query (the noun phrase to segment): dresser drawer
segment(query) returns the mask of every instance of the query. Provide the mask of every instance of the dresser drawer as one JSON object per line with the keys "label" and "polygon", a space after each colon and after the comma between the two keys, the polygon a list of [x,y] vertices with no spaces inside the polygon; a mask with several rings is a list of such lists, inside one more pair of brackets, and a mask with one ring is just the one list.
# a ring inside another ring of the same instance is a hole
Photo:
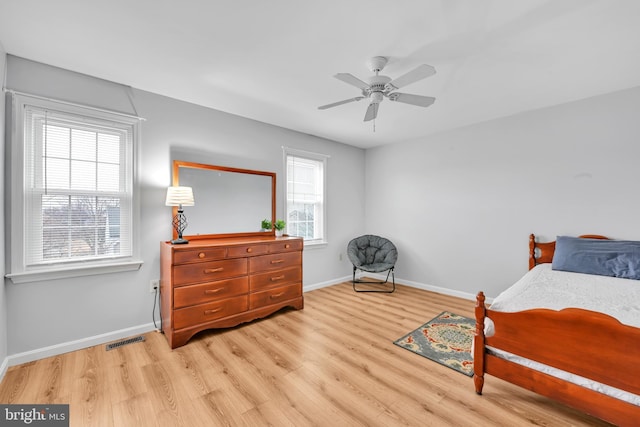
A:
{"label": "dresser drawer", "polygon": [[268,245],[254,245],[250,244],[248,245],[236,246],[232,246],[228,248],[228,257],[239,257],[259,255],[268,253]]}
{"label": "dresser drawer", "polygon": [[173,276],[174,286],[178,286],[192,283],[209,282],[221,279],[230,278],[247,274],[248,262],[246,258],[235,259],[179,265],[175,266]]}
{"label": "dresser drawer", "polygon": [[302,278],[302,267],[296,267],[287,269],[268,272],[250,276],[250,291],[253,292],[268,288],[275,287],[298,282],[301,282]]}
{"label": "dresser drawer", "polygon": [[195,250],[175,250],[173,257],[173,264],[179,264],[207,261],[213,260],[224,259],[226,254],[226,248],[222,247],[221,248],[216,247],[212,248],[203,248]]}
{"label": "dresser drawer", "polygon": [[249,288],[248,277],[245,276],[237,278],[180,287],[174,289],[174,308],[180,308],[217,300],[248,293]]}
{"label": "dresser drawer", "polygon": [[189,327],[215,320],[228,316],[246,311],[248,308],[248,296],[244,295],[218,301],[180,309],[174,310],[173,315],[173,328],[177,330],[182,328]]}
{"label": "dresser drawer", "polygon": [[285,301],[302,296],[301,283],[291,285],[274,288],[267,290],[254,293],[249,295],[249,309],[253,309]]}
{"label": "dresser drawer", "polygon": [[292,251],[301,251],[303,248],[303,239],[296,239],[294,240],[287,240],[280,242],[271,243],[269,246],[269,252],[272,253]]}
{"label": "dresser drawer", "polygon": [[287,252],[271,255],[266,255],[249,258],[249,269],[250,273],[253,273],[286,268],[300,265],[302,261],[302,253],[298,251],[294,252]]}

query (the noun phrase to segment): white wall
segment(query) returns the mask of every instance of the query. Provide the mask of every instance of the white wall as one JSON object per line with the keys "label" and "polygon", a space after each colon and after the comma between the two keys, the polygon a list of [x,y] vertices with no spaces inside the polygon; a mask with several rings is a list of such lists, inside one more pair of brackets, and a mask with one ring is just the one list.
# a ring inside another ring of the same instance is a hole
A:
{"label": "white wall", "polygon": [[567,104],[512,116],[444,133],[417,141],[366,150],[366,232],[388,235],[399,247],[399,259],[396,270],[396,276],[415,285],[441,287],[471,296],[481,290],[493,298],[520,277],[528,268],[528,237],[531,232],[540,235],[543,240],[555,239],[556,235],[602,234],[615,238],[640,240],[640,200],[638,186],[640,182],[640,121],[638,115],[640,87]]}
{"label": "white wall", "polygon": [[[0,378],[2,378],[6,369],[7,345],[7,311],[5,287],[1,285],[0,290]],[[4,228],[0,226],[0,257],[0,277],[4,277],[5,273],[5,256],[4,233]],[[0,94],[0,138],[4,138],[5,130],[5,94],[3,90]],[[4,188],[5,178],[4,173],[0,173],[0,192],[3,196],[0,196],[0,223],[4,223],[5,214],[4,207]],[[6,52],[0,42],[0,84],[4,84],[6,69]],[[0,164],[4,171],[5,154],[4,149],[0,149]]]}
{"label": "white wall", "polygon": [[[13,89],[137,114],[146,119],[142,125],[140,176],[142,258],[145,263],[139,271],[17,285],[7,282],[8,330],[8,353],[16,363],[62,349],[80,347],[113,337],[115,331],[124,333],[150,328],[153,295],[148,292],[149,280],[159,278],[159,242],[171,238],[171,210],[164,205],[166,187],[171,184],[171,161],[176,159],[277,172],[277,182],[283,183],[283,166],[282,145],[330,155],[328,165],[328,246],[303,251],[304,290],[339,281],[350,275],[350,264],[338,259],[352,235],[364,229],[364,150],[250,120],[150,93],[132,89],[133,109],[123,88],[114,84],[8,55],[8,86]],[[277,214],[281,218],[283,210],[282,188],[278,187]]]}
{"label": "white wall", "polygon": [[6,296],[0,290],[0,352],[17,362],[113,338],[117,334],[150,327],[153,297],[148,291],[149,280],[159,277],[159,241],[171,238],[170,209],[164,206],[165,187],[170,184],[171,160],[177,159],[278,172],[278,218],[283,213],[282,145],[330,155],[328,166],[328,246],[304,251],[304,286],[307,290],[350,277],[351,267],[347,260],[338,261],[349,239],[366,231],[391,237],[401,251],[396,271],[399,280],[419,286],[440,287],[469,296],[481,289],[493,297],[523,274],[527,267],[527,237],[532,231],[549,240],[560,234],[600,233],[616,238],[640,239],[640,229],[635,224],[640,212],[640,200],[635,196],[640,170],[635,165],[640,154],[640,122],[636,119],[640,96],[639,88],[500,119],[411,142],[363,150],[153,94],[132,89],[135,111],[119,85],[7,55],[7,77],[10,88],[138,114],[146,119],[142,126],[140,197],[142,220],[141,233],[143,266],[140,271],[17,285],[6,282]]}

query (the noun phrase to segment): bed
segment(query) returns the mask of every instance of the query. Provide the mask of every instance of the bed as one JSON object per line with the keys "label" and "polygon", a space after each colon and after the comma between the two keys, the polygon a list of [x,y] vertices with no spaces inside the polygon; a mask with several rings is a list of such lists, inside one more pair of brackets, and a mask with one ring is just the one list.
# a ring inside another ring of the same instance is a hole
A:
{"label": "bed", "polygon": [[[640,281],[626,276],[612,277],[572,270],[564,271],[556,270],[556,262],[561,263],[561,251],[556,252],[556,242],[538,243],[533,233],[529,240],[529,272],[519,281],[496,298],[490,308],[486,308],[484,292],[478,292],[475,309],[476,327],[473,347],[475,392],[481,395],[487,373],[617,425],[637,425],[640,421]],[[584,243],[617,242],[598,235],[585,235],[570,241],[580,245]],[[632,255],[640,260],[640,242],[635,242]],[[592,297],[592,291],[604,291],[604,296]],[[562,239],[562,257],[569,250]],[[574,250],[582,257],[584,253]]]}

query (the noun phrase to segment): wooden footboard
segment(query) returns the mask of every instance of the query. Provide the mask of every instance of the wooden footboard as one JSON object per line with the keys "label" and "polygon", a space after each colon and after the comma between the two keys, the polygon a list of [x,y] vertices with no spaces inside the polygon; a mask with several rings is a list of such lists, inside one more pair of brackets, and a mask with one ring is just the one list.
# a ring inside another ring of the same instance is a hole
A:
{"label": "wooden footboard", "polygon": [[[487,346],[515,354],[640,396],[640,329],[625,325],[610,316],[582,309],[566,309],[558,311],[545,309],[537,309],[511,313],[493,311],[486,308],[484,295],[481,291],[477,297],[475,312],[476,318],[476,333],[474,341],[474,381],[477,394],[481,394],[484,382],[484,374],[487,373],[563,403],[604,420],[620,425],[635,425],[640,419],[640,406],[630,404],[492,355],[486,352]],[[489,338],[484,335],[485,318],[491,319],[495,327],[495,334]]]}

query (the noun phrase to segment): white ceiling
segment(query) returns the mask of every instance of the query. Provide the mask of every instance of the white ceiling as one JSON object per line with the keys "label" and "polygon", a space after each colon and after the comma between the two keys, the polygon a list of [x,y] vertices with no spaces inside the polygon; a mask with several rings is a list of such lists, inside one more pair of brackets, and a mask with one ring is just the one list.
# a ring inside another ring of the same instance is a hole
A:
{"label": "white ceiling", "polygon": [[[636,0],[273,0],[55,0],[0,0],[0,43],[9,54],[72,70],[261,121],[365,148],[409,140],[469,124],[640,85],[640,1]],[[435,104],[427,108],[383,101],[376,122],[363,122],[367,101],[356,102],[321,111],[316,107],[360,95],[359,90],[332,77],[337,72],[348,72],[364,80],[372,74],[366,65],[371,56],[387,56],[390,62],[382,73],[394,78],[425,62],[437,68],[436,75],[400,89],[404,92],[437,97]]]}

